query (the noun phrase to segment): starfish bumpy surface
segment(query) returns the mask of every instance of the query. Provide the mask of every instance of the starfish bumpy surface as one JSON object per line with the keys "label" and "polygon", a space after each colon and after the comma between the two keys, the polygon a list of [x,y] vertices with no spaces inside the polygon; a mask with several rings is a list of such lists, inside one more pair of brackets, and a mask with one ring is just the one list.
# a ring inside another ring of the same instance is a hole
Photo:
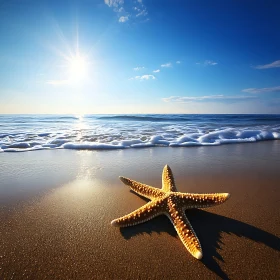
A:
{"label": "starfish bumpy surface", "polygon": [[176,188],[174,178],[170,168],[167,164],[163,169],[162,178],[162,189],[155,188],[120,176],[120,180],[131,188],[134,192],[151,200],[151,201],[131,213],[110,222],[113,226],[124,227],[131,226],[145,222],[159,215],[164,214],[168,217],[174,226],[181,240],[186,248],[195,258],[200,259],[203,257],[202,252],[201,245],[190,223],[185,214],[185,209],[211,207],[223,203],[228,199],[230,195],[229,193],[215,193],[207,194],[185,193],[178,192]]}

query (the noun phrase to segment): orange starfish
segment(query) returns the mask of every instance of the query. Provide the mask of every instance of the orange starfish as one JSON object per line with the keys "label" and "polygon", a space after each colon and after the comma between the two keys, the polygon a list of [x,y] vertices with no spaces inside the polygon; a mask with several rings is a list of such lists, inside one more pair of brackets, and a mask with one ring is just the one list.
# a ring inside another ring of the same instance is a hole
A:
{"label": "orange starfish", "polygon": [[197,194],[193,193],[182,193],[177,191],[173,175],[170,168],[167,164],[163,169],[162,178],[162,189],[155,188],[120,176],[120,180],[131,188],[134,192],[151,200],[151,201],[131,213],[110,222],[113,226],[124,227],[130,226],[145,222],[159,215],[164,214],[168,217],[173,224],[181,240],[188,251],[197,259],[201,259],[203,255],[201,245],[198,238],[185,214],[186,209],[211,207],[223,203],[229,198],[230,194],[226,193]]}

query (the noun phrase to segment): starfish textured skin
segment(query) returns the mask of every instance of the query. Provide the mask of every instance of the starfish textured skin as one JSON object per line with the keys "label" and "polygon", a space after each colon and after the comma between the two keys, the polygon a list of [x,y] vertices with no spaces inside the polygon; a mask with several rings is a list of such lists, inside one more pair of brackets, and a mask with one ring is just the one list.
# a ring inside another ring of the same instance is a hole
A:
{"label": "starfish textured skin", "polygon": [[170,167],[166,165],[163,170],[162,177],[162,189],[155,188],[129,179],[124,177],[120,177],[120,180],[138,194],[151,200],[151,201],[131,213],[112,221],[111,224],[118,227],[124,227],[131,226],[145,222],[159,215],[163,214],[168,217],[176,229],[177,233],[187,250],[197,259],[201,259],[203,255],[201,245],[198,238],[185,214],[186,209],[211,207],[223,203],[230,197],[230,193],[211,193],[207,194],[185,193],[178,192],[175,183],[173,175]]}

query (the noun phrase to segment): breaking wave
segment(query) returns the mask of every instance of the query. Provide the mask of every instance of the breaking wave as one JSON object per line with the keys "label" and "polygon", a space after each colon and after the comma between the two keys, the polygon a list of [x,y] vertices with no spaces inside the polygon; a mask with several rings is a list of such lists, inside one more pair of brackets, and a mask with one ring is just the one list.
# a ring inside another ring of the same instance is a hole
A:
{"label": "breaking wave", "polygon": [[15,152],[54,149],[97,150],[155,147],[159,146],[164,147],[218,146],[217,145],[240,143],[253,143],[259,141],[280,140],[280,115],[92,115],[82,116],[60,115],[0,115],[0,152]]}

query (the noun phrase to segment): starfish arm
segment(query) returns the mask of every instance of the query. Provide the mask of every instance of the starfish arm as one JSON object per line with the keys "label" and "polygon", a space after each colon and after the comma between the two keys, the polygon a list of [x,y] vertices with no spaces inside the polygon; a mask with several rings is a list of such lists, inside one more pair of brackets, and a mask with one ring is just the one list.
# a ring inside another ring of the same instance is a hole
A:
{"label": "starfish arm", "polygon": [[175,228],[179,237],[186,248],[190,253],[193,256],[198,259],[201,259],[203,255],[201,246],[200,242],[189,221],[186,216],[184,211],[182,210],[177,211],[176,209],[172,208],[174,210],[170,213],[170,217],[169,217]]}
{"label": "starfish arm", "polygon": [[145,222],[163,213],[165,211],[161,209],[163,208],[162,204],[160,200],[156,200],[148,203],[134,211],[124,216],[114,220],[111,223],[111,225],[119,227],[124,227],[131,226]]}
{"label": "starfish arm", "polygon": [[132,180],[128,178],[123,177],[119,177],[122,182],[127,185],[130,186],[131,189],[138,194],[145,197],[149,199],[158,198],[164,196],[164,192],[162,190],[146,185]]}
{"label": "starfish arm", "polygon": [[229,200],[230,194],[228,193],[215,193],[205,194],[185,193],[177,193],[178,200],[180,201],[180,206],[186,209],[189,208],[203,208],[215,206],[225,202],[228,198]]}
{"label": "starfish arm", "polygon": [[163,170],[162,177],[162,190],[166,192],[177,192],[177,189],[176,189],[174,177],[171,168],[167,165],[166,164]]}

